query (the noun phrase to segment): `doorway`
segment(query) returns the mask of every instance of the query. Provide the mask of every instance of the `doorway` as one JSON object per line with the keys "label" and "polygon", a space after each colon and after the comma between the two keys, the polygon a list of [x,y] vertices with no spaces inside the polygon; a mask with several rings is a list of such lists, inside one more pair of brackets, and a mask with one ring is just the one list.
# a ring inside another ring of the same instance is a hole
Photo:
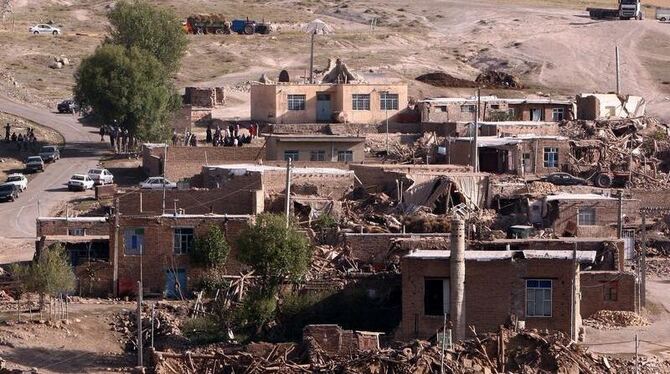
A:
{"label": "doorway", "polygon": [[180,299],[186,295],[186,269],[168,269],[166,272],[165,295],[167,298],[174,299]]}
{"label": "doorway", "polygon": [[330,122],[332,117],[331,102],[331,94],[323,92],[317,92],[317,109],[316,118],[317,122]]}

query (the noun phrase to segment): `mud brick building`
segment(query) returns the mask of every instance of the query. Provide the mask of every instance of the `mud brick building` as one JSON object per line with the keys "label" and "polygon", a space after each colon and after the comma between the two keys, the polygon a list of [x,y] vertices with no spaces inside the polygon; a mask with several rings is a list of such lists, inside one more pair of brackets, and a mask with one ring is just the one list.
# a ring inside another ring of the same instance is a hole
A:
{"label": "mud brick building", "polygon": [[255,84],[251,85],[251,120],[263,123],[288,124],[308,124],[321,122],[332,123],[372,124],[385,122],[387,118],[391,123],[401,122],[402,115],[408,106],[407,85],[403,83],[373,84],[365,83],[331,83],[309,84],[286,82],[287,83]]}
{"label": "mud brick building", "polygon": [[164,213],[173,214],[257,214],[262,213],[264,209],[263,195],[251,188],[233,188],[223,193],[219,190],[198,189],[176,190],[166,190],[164,195],[162,190],[138,190],[126,193],[118,196],[118,209],[121,214],[130,215],[160,215]]}
{"label": "mud brick building", "polygon": [[[480,121],[514,121],[557,122],[574,118],[574,104],[569,100],[561,100],[546,98],[507,99],[494,96],[481,96],[479,102]],[[432,98],[418,101],[418,108],[421,115],[421,123],[471,122],[475,120],[478,101],[476,97],[468,98]]]}
{"label": "mud brick building", "polygon": [[225,270],[230,274],[238,274],[242,267],[237,258],[238,251],[235,242],[241,231],[248,226],[252,216],[246,215],[222,215],[210,214],[194,215],[168,214],[155,216],[119,216],[118,229],[112,231],[110,236],[111,260],[113,268],[112,286],[119,295],[136,293],[136,283],[142,274],[144,291],[148,294],[155,294],[173,298],[187,297],[195,280],[203,269],[191,266],[189,252],[193,249],[196,238],[205,234],[212,225],[222,228],[231,249]]}
{"label": "mud brick building", "polygon": [[[494,173],[507,173],[520,175],[531,174],[542,175],[564,170],[568,166],[570,147],[567,138],[560,136],[519,135],[512,137],[478,137],[478,151],[480,171]],[[472,138],[456,138],[447,143],[446,162],[450,164],[467,165],[472,165]]]}
{"label": "mud brick building", "polygon": [[[581,325],[579,302],[572,307],[573,293],[573,282],[579,288],[578,268],[576,269],[572,251],[475,251],[465,250],[465,324],[475,326],[478,332],[496,331],[499,326],[509,321],[511,315],[517,316],[519,320],[525,321],[526,328],[555,329],[570,334],[573,322],[577,332]],[[417,338],[426,339],[442,329],[444,316],[449,310],[450,250],[419,250],[402,257],[402,319],[399,334],[405,339]],[[578,251],[576,260],[584,264],[593,263],[596,253],[592,251]]]}
{"label": "mud brick building", "polygon": [[36,221],[36,235],[38,238],[44,236],[65,236],[63,235],[78,236],[105,235],[109,233],[108,217],[38,217]]}

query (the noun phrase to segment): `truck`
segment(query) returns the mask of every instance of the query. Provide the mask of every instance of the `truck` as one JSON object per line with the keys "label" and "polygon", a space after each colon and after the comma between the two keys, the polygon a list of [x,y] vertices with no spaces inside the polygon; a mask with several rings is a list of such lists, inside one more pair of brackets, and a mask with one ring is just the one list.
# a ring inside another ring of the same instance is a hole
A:
{"label": "truck", "polygon": [[254,20],[250,20],[248,19],[236,19],[232,21],[231,26],[231,31],[240,34],[250,35],[255,33],[262,34],[269,34],[271,30],[270,24],[264,21],[258,22]]}
{"label": "truck", "polygon": [[224,15],[216,14],[201,14],[188,17],[184,25],[184,31],[189,34],[231,34],[231,23],[225,19]]}
{"label": "truck", "polygon": [[643,20],[643,12],[642,12],[640,0],[618,0],[618,9],[606,8],[587,8],[590,17],[596,19],[615,19],[628,20],[632,18],[639,20]]}
{"label": "truck", "polygon": [[656,8],[655,14],[655,18],[660,21],[663,22],[670,20],[670,8]]}

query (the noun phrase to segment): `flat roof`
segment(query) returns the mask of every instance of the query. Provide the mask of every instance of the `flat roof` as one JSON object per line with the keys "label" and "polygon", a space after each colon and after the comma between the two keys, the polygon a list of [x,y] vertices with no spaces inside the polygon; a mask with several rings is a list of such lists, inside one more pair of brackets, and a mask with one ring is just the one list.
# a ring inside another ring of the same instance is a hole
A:
{"label": "flat roof", "polygon": [[[490,102],[494,101],[501,102],[505,102],[509,104],[522,104],[526,103],[531,104],[557,104],[568,105],[572,104],[572,101],[567,99],[541,98],[500,98],[496,96],[480,96],[480,102]],[[467,98],[459,97],[440,97],[428,98],[418,101],[435,104],[446,103],[444,104],[453,103],[475,103],[477,99],[475,96]]]}
{"label": "flat roof", "polygon": [[547,201],[564,200],[616,200],[616,198],[608,196],[592,193],[559,193],[552,195],[547,195],[546,198]]}
{"label": "flat roof", "polygon": [[[481,261],[490,261],[510,259],[517,255],[527,259],[573,259],[573,251],[569,250],[531,250],[509,251],[504,250],[492,251],[467,250],[464,252],[466,260]],[[436,260],[449,259],[451,250],[416,250],[403,257],[428,260],[432,259]],[[594,262],[597,251],[576,251],[576,255],[579,262]]]}
{"label": "flat roof", "polygon": [[199,218],[219,218],[240,219],[247,219],[253,216],[249,214],[215,214],[211,213],[205,214],[172,214],[166,213],[164,214],[155,216],[155,217],[172,218],[180,219]]}
{"label": "flat roof", "polygon": [[44,238],[48,241],[52,241],[68,243],[83,243],[95,241],[109,241],[109,235],[84,235],[80,236],[74,235],[45,235]]}
{"label": "flat roof", "polygon": [[83,222],[107,222],[108,218],[106,217],[38,217],[36,221],[62,221]]}
{"label": "flat roof", "polygon": [[[510,137],[506,137],[486,136],[478,137],[477,146],[480,147],[490,147],[495,146],[519,144],[527,140],[534,140],[539,139],[550,140],[565,141],[570,140],[566,137],[562,136],[523,134],[519,134],[521,135]],[[461,141],[466,141],[471,142],[473,138],[471,137],[459,137],[454,140]]]}
{"label": "flat roof", "polygon": [[[274,171],[272,172],[285,171],[286,167],[280,167],[267,165],[249,164],[221,164],[219,165],[208,165],[203,167],[215,169],[233,170],[240,172],[261,172],[259,173]],[[343,175],[353,174],[354,172],[350,170],[339,169],[335,168],[299,167],[294,167],[290,170],[294,174],[320,174]]]}
{"label": "flat roof", "polygon": [[267,136],[270,138],[276,138],[280,141],[285,142],[302,142],[306,141],[319,142],[364,142],[366,139],[366,137],[346,135],[323,135],[301,134],[274,134]]}

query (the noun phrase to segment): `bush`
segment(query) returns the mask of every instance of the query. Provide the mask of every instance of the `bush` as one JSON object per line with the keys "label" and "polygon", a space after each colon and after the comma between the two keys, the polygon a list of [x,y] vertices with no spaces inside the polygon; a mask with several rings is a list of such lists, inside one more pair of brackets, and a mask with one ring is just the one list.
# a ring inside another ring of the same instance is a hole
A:
{"label": "bush", "polygon": [[219,226],[211,225],[205,235],[196,239],[194,250],[190,252],[191,260],[194,264],[211,268],[217,268],[222,266],[226,263],[230,250],[230,248],[223,232]]}
{"label": "bush", "polygon": [[196,344],[208,344],[220,342],[225,342],[229,340],[227,329],[222,329],[215,318],[208,316],[204,317],[199,317],[187,319],[183,324],[181,328],[182,334],[192,342]]}
{"label": "bush", "polygon": [[324,230],[332,228],[337,227],[338,223],[337,221],[332,215],[328,214],[324,214],[318,217],[318,219],[314,221],[313,225],[314,225],[315,229],[320,230]]}

